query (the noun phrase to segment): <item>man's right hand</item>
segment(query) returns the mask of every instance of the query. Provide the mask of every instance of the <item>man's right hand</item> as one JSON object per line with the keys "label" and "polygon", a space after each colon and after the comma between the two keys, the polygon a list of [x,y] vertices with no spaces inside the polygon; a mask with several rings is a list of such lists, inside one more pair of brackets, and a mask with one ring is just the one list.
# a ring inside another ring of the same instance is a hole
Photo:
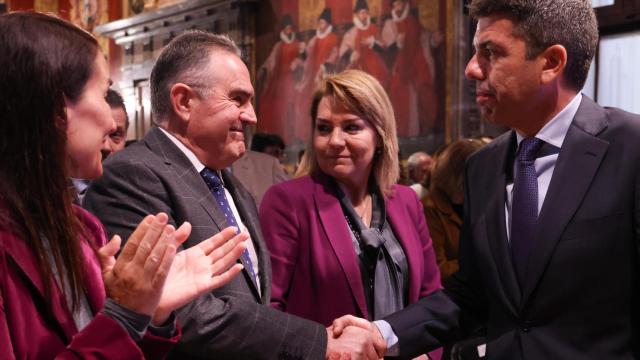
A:
{"label": "man's right hand", "polygon": [[383,357],[377,353],[371,339],[370,333],[362,328],[351,326],[341,331],[341,337],[335,337],[332,327],[327,328],[327,335],[328,339],[327,346],[326,359],[333,360],[348,360],[365,359],[374,360]]}
{"label": "man's right hand", "polygon": [[362,336],[364,330],[364,335],[368,338],[366,344],[370,343],[375,351],[375,356],[378,358],[383,358],[386,351],[386,342],[375,324],[364,319],[349,315],[345,315],[345,316],[335,319],[331,327],[326,329],[331,332],[329,339],[333,338],[339,340],[344,338],[354,340],[356,336]]}

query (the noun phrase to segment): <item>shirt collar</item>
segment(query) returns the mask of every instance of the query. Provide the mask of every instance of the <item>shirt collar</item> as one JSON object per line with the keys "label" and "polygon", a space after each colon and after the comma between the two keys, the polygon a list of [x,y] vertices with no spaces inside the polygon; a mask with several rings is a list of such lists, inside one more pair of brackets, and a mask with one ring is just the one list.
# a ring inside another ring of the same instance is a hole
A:
{"label": "shirt collar", "polygon": [[[567,133],[575,115],[577,112],[582,99],[582,94],[578,93],[558,114],[542,127],[543,128],[534,136],[559,149],[561,148]],[[516,131],[517,140],[518,146],[525,137]]]}
{"label": "shirt collar", "polygon": [[178,147],[189,160],[197,171],[200,173],[206,166],[200,162],[193,152],[189,149],[179,140],[170,133],[164,129],[160,127],[159,129]]}

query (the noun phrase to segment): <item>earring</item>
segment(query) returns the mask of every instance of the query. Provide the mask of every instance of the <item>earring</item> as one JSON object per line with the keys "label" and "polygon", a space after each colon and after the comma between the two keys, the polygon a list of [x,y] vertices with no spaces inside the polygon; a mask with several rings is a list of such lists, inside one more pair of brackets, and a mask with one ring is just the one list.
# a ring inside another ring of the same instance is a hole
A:
{"label": "earring", "polygon": [[375,153],[375,155],[379,156],[382,155],[382,149],[383,148],[380,147],[376,148]]}

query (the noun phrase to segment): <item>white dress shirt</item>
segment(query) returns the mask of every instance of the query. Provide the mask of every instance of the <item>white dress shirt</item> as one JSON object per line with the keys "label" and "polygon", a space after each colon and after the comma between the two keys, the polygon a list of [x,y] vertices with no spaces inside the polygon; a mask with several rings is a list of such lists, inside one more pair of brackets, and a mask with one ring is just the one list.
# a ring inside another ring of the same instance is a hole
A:
{"label": "white dress shirt", "polygon": [[[582,94],[579,93],[570,101],[568,105],[553,118],[537,133],[535,137],[540,139],[552,147],[550,153],[537,158],[534,162],[538,185],[538,215],[542,208],[562,145],[574,117],[577,112],[582,99]],[[387,344],[387,351],[384,355],[391,356],[395,356],[399,355],[398,338],[391,328],[390,324],[383,320],[374,321],[374,322]],[[507,237],[509,238],[511,219],[511,207],[513,195],[513,181],[506,185],[506,200],[505,205],[506,227]],[[516,132],[518,146],[524,138],[524,136]],[[513,168],[515,173],[515,165]]]}
{"label": "white dress shirt", "polygon": [[[171,134],[163,128],[158,128],[184,153],[199,174],[205,167],[199,160],[192,151]],[[256,283],[259,293],[261,293],[260,284],[260,278],[257,254],[251,238],[249,238],[247,242],[247,247],[256,279]],[[241,230],[249,233],[248,229],[242,221],[233,198],[227,188],[224,187],[225,195],[235,218],[237,222],[242,229]],[[222,182],[224,186],[224,181],[219,171],[216,170]]]}
{"label": "white dress shirt", "polygon": [[[534,164],[536,172],[538,186],[538,215],[540,212],[548,190],[558,157],[561,148],[572,121],[578,109],[582,99],[582,95],[580,93],[573,98],[571,102],[551,120],[537,133],[535,137],[542,140],[546,143],[543,147],[551,145],[552,150],[535,159]],[[506,187],[506,201],[505,205],[506,225],[507,238],[510,239],[511,207],[513,195],[513,180]],[[525,137],[516,131],[517,142],[518,146]],[[515,161],[514,159],[513,173],[512,180],[515,176]]]}

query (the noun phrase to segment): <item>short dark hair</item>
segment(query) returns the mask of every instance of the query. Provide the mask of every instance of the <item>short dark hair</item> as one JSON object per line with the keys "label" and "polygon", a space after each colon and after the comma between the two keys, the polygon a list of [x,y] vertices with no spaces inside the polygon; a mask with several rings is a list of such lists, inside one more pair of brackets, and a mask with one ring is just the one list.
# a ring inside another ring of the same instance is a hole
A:
{"label": "short dark hair", "polygon": [[124,111],[125,115],[125,130],[129,129],[129,117],[125,106],[123,97],[116,91],[112,89],[108,89],[106,97],[106,101],[111,108],[120,108]]}
{"label": "short dark hair", "polygon": [[241,52],[235,43],[226,35],[216,34],[199,30],[188,30],[175,38],[163,49],[152,70],[150,78],[151,105],[155,123],[164,122],[172,112],[170,97],[170,89],[176,83],[181,82],[193,87],[200,91],[208,90],[211,85],[202,79],[211,78],[203,73],[208,69],[209,55],[212,50],[223,50],[241,56]]}
{"label": "short dark hair", "polygon": [[595,54],[598,41],[598,25],[590,0],[473,0],[469,6],[469,11],[472,18],[476,19],[498,14],[502,14],[514,20],[516,35],[524,39],[527,44],[527,57],[531,59],[541,53],[549,47],[558,44],[566,48],[568,56],[567,64],[563,75],[568,84],[576,90],[582,89],[587,78],[591,62]]}
{"label": "short dark hair", "polygon": [[260,133],[255,133],[252,138],[251,143],[251,151],[263,152],[269,146],[274,146],[283,150],[285,149],[285,145],[283,140],[280,136],[276,134]]}

